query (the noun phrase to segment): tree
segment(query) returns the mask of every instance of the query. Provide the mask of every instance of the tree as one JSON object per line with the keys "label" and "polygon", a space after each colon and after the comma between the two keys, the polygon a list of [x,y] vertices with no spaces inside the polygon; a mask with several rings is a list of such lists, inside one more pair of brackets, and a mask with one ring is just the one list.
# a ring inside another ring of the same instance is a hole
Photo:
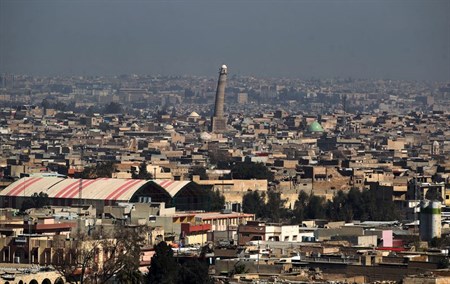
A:
{"label": "tree", "polygon": [[[54,258],[56,260],[53,264],[56,270],[69,281],[80,283],[106,283],[116,275],[119,281],[123,281],[126,279],[132,279],[137,282],[125,282],[128,283],[138,283],[142,280],[139,272],[140,250],[144,240],[143,235],[144,231],[143,227],[127,227],[119,226],[114,228],[112,233],[105,235],[104,231],[100,232],[96,231],[91,235],[80,232],[76,234],[70,240],[60,239],[54,243],[56,251]],[[101,254],[103,261],[99,262]]]}
{"label": "tree", "polygon": [[436,248],[448,248],[450,245],[450,236],[447,235],[447,236],[440,238],[434,237],[429,243],[431,247]]}
{"label": "tree", "polygon": [[248,213],[255,214],[256,218],[261,218],[266,215],[264,211],[265,211],[265,194],[264,192],[260,193],[257,191],[249,191],[243,196],[242,207],[244,213]]}
{"label": "tree", "polygon": [[69,282],[73,282],[82,284],[85,283],[89,283],[89,279],[90,267],[94,267],[96,253],[96,249],[100,244],[100,240],[91,239],[85,234],[77,234],[73,240],[68,240],[61,239],[53,243],[56,250],[54,257],[55,260],[53,264],[54,268]]}
{"label": "tree", "polygon": [[267,203],[266,200],[266,196],[264,192],[261,193],[257,191],[250,191],[243,196],[242,208],[245,213],[255,214],[256,218],[262,219],[266,220],[270,222],[281,222],[286,220],[291,219],[293,212],[285,207],[286,200],[281,198],[281,193],[270,189],[267,193]]}
{"label": "tree", "polygon": [[206,172],[206,169],[203,167],[198,166],[194,166],[192,169],[191,176],[192,179],[192,176],[197,175],[199,176],[201,180],[207,180],[208,178],[208,176]]}
{"label": "tree", "polygon": [[352,209],[353,217],[358,220],[361,220],[361,218],[364,212],[364,208],[362,207],[363,203],[362,196],[362,192],[357,188],[351,188],[347,195],[347,198],[349,205]]}
{"label": "tree", "polygon": [[41,191],[40,193],[35,193],[30,197],[32,198],[27,199],[22,203],[21,210],[22,212],[28,209],[33,208],[42,208],[50,204],[49,201],[48,194]]}
{"label": "tree", "polygon": [[431,200],[438,201],[442,202],[443,200],[442,196],[440,192],[437,188],[432,187],[427,191],[425,195],[425,199]]}
{"label": "tree", "polygon": [[112,173],[114,173],[116,168],[115,163],[116,162],[108,161],[107,162],[103,162],[97,163],[96,170],[96,174],[97,178],[110,178],[112,177]]}
{"label": "tree", "polygon": [[334,196],[332,201],[327,203],[327,214],[330,219],[336,221],[340,220],[349,221],[349,219],[352,219],[353,215],[348,203],[348,195],[346,194],[341,190],[339,190],[335,196]]}
{"label": "tree", "polygon": [[97,178],[96,171],[95,167],[85,167],[81,173],[79,173],[79,177],[85,179],[93,179]]}
{"label": "tree", "polygon": [[[115,272],[116,274],[116,279],[121,283],[142,283],[142,274],[139,270],[140,264],[141,247],[144,241],[145,227],[129,227],[127,228],[119,228],[115,231],[116,245],[110,253],[117,254],[116,258],[110,258],[108,262],[104,266],[103,276],[107,277]],[[121,267],[121,268],[117,273],[116,270]]]}
{"label": "tree", "polygon": [[363,206],[362,204],[363,209],[361,213],[360,220],[364,221],[369,220],[374,220],[376,219],[378,215],[377,211],[379,210],[379,204],[377,204],[376,198],[374,193],[368,190],[364,190],[361,197]]}
{"label": "tree", "polygon": [[297,223],[301,223],[303,220],[310,219],[321,219],[326,217],[325,206],[325,201],[324,197],[317,196],[313,194],[309,195],[305,192],[301,191],[298,196],[298,198],[294,206],[294,219]]}
{"label": "tree", "polygon": [[206,284],[213,283],[212,279],[209,277],[208,270],[208,266],[206,263],[202,262],[197,259],[193,259],[186,261],[180,268],[179,273],[178,284]]}
{"label": "tree", "polygon": [[145,161],[144,161],[140,164],[138,172],[134,171],[132,174],[132,178],[135,179],[146,179],[144,180],[152,179],[153,177],[153,175],[147,171],[147,165]]}
{"label": "tree", "polygon": [[391,200],[378,200],[376,195],[373,191],[369,190],[364,190],[362,193],[363,205],[364,203],[363,210],[363,217],[360,219],[380,221],[397,220],[400,218],[399,212],[397,210],[393,201]]}
{"label": "tree", "polygon": [[231,169],[232,176],[236,179],[266,179],[269,181],[274,181],[274,175],[263,163],[241,162],[235,164]]}
{"label": "tree", "polygon": [[355,219],[363,221],[369,220],[382,221],[399,219],[399,214],[396,209],[394,202],[391,200],[377,200],[376,194],[372,191],[368,190],[359,191],[359,189],[353,188],[347,193],[340,191],[334,196],[332,201],[329,201],[326,207],[326,214],[329,219],[337,221],[339,220],[348,222]]}
{"label": "tree", "polygon": [[104,107],[103,112],[103,113],[110,114],[117,114],[122,113],[122,105],[118,103],[114,102],[111,102]]}
{"label": "tree", "polygon": [[51,106],[51,104],[47,98],[43,99],[41,103],[41,107],[45,109],[43,110],[49,109]]}
{"label": "tree", "polygon": [[151,260],[151,264],[149,268],[149,271],[146,276],[146,282],[151,284],[155,283],[162,284],[173,284],[177,283],[178,279],[179,266],[174,257],[171,247],[167,245],[164,241],[155,246],[155,253]]}
{"label": "tree", "polygon": [[232,159],[230,155],[227,150],[221,149],[210,149],[209,152],[208,156],[210,160],[210,163],[216,165],[218,169],[229,169]]}
{"label": "tree", "polygon": [[309,195],[304,191],[302,189],[299,194],[297,200],[294,205],[293,216],[294,214],[294,223],[300,223],[306,219],[305,211],[308,204],[309,199]]}
{"label": "tree", "polygon": [[439,260],[437,267],[439,269],[448,269],[450,266],[450,260],[449,262],[448,258],[443,258]]}
{"label": "tree", "polygon": [[109,161],[105,161],[107,162],[98,162],[96,166],[94,167],[88,167],[84,168],[83,172],[81,172],[80,177],[85,179],[106,178],[111,178],[113,173],[115,172],[116,167],[115,162]]}
{"label": "tree", "polygon": [[93,106],[89,106],[85,111],[86,112],[84,112],[87,117],[92,117],[98,110],[97,108]]}
{"label": "tree", "polygon": [[325,218],[325,214],[324,205],[325,201],[324,197],[320,197],[315,195],[311,195],[309,199],[308,203],[305,209],[305,216],[309,219],[320,219]]}
{"label": "tree", "polygon": [[64,102],[58,101],[55,103],[54,103],[53,107],[57,110],[61,111],[65,111],[69,108],[68,107]]}
{"label": "tree", "polygon": [[219,211],[223,209],[224,209],[225,203],[225,197],[221,194],[219,190],[217,189],[216,191],[208,190],[210,209],[209,207],[209,211]]}
{"label": "tree", "polygon": [[265,208],[264,212],[266,215],[262,217],[272,222],[276,222],[277,223],[287,219],[287,218],[289,214],[288,210],[285,206],[286,200],[281,198],[281,193],[269,189],[268,194],[268,199],[266,205],[265,203]]}

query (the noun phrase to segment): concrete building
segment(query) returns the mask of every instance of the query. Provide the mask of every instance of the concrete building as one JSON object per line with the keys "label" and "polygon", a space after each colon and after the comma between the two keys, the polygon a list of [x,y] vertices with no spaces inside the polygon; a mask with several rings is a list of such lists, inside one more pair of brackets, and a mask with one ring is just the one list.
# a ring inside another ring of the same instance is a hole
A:
{"label": "concrete building", "polygon": [[238,245],[244,245],[251,241],[262,241],[299,242],[303,241],[303,237],[313,237],[313,233],[301,233],[299,225],[291,225],[273,224],[256,221],[250,221],[243,225],[238,226]]}
{"label": "concrete building", "polygon": [[216,191],[218,190],[225,198],[226,202],[235,203],[242,203],[242,199],[244,195],[250,191],[254,191],[267,192],[268,186],[268,181],[260,179],[245,180],[239,179],[215,179],[201,180],[199,176],[193,176],[192,181],[201,186],[212,187],[212,190]]}

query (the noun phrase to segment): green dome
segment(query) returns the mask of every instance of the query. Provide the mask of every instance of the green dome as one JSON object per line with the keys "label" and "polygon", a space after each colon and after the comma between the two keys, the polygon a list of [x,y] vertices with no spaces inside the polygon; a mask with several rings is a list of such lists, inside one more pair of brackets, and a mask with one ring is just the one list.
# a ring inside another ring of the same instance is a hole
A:
{"label": "green dome", "polygon": [[308,130],[310,132],[322,132],[324,131],[322,127],[319,122],[315,121],[309,125]]}

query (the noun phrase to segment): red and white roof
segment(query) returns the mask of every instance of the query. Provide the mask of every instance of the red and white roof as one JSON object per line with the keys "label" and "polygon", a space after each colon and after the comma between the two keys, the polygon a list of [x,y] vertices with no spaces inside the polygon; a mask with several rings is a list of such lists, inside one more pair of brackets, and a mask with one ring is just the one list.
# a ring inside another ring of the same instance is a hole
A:
{"label": "red and white roof", "polygon": [[149,181],[145,180],[127,179],[114,179],[110,178],[88,179],[69,179],[54,177],[27,177],[16,181],[0,192],[0,196],[6,197],[11,196],[19,197],[20,196],[30,196],[36,193],[45,192],[49,198],[67,198],[69,199],[78,198],[81,189],[83,199],[112,200],[129,200],[137,190]]}
{"label": "red and white roof", "polygon": [[167,194],[168,192],[170,196],[173,197],[184,187],[192,181],[176,181],[172,180],[157,179],[151,181],[157,184],[161,187],[166,190]]}

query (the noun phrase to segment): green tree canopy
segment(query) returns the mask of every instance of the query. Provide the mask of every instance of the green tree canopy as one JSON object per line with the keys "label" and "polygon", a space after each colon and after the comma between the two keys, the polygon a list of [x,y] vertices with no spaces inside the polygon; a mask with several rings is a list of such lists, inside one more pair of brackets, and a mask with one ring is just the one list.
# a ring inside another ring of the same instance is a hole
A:
{"label": "green tree canopy", "polygon": [[104,107],[103,112],[103,113],[110,114],[117,114],[122,113],[123,109],[121,104],[115,102],[111,102]]}
{"label": "green tree canopy", "polygon": [[335,221],[344,221],[349,222],[355,220],[368,221],[366,220],[377,221],[397,220],[400,217],[392,200],[386,200],[382,201],[378,200],[374,192],[367,190],[360,191],[359,189],[353,188],[347,193],[339,190],[332,199],[325,203],[324,197],[317,196],[313,194],[309,195],[305,192],[301,191],[295,204],[293,212],[293,223],[299,223],[304,220],[311,219],[321,219],[326,218]]}
{"label": "green tree canopy", "polygon": [[248,213],[255,214],[256,218],[261,218],[265,216],[266,216],[264,203],[265,205],[265,194],[264,192],[252,191],[248,191],[243,197],[242,208],[244,213]]}
{"label": "green tree canopy", "polygon": [[293,214],[293,223],[300,223],[304,220],[308,218],[305,216],[306,208],[309,202],[309,196],[306,192],[302,190],[299,194],[297,200],[294,205]]}
{"label": "green tree canopy", "polygon": [[273,190],[268,190],[268,196],[267,202],[268,203],[264,204],[265,209],[263,211],[265,215],[263,218],[275,223],[282,222],[290,218],[292,210],[285,208],[286,200],[281,198],[281,193]]}
{"label": "green tree canopy", "polygon": [[24,211],[28,209],[35,208],[42,208],[50,204],[49,201],[48,194],[41,191],[41,192],[38,193],[34,193],[31,197],[31,198],[25,200],[22,204],[21,211]]}
{"label": "green tree canopy", "polygon": [[192,176],[197,175],[199,176],[201,180],[206,180],[208,179],[208,175],[206,173],[206,169],[203,167],[198,166],[194,166],[192,169],[191,174],[191,179],[192,177]]}
{"label": "green tree canopy", "polygon": [[116,168],[115,162],[109,161],[105,161],[107,162],[98,162],[96,166],[94,167],[86,167],[80,175],[80,178],[88,179],[103,178],[111,178],[113,173],[115,172]]}
{"label": "green tree canopy", "polygon": [[155,253],[151,260],[151,264],[149,268],[149,271],[146,277],[147,283],[168,284],[174,284],[178,282],[178,273],[180,268],[178,263],[174,259],[172,248],[164,241],[155,246]]}
{"label": "green tree canopy", "polygon": [[274,174],[262,163],[240,162],[233,165],[231,169],[231,172],[234,179],[266,179],[269,181],[274,181]]}
{"label": "green tree canopy", "polygon": [[325,203],[325,199],[322,197],[311,195],[309,199],[308,203],[305,209],[306,209],[305,214],[308,219],[320,219],[325,218],[325,212],[324,207]]}
{"label": "green tree canopy", "polygon": [[225,197],[221,194],[219,190],[213,191],[208,189],[209,201],[210,206],[209,211],[219,211],[225,208]]}
{"label": "green tree canopy", "polygon": [[212,279],[208,276],[208,265],[196,259],[191,260],[187,261],[180,267],[178,283],[181,284],[206,284],[213,283]]}
{"label": "green tree canopy", "polygon": [[289,209],[285,207],[286,200],[281,198],[281,193],[270,189],[267,193],[267,202],[266,199],[266,195],[264,192],[254,191],[250,191],[246,193],[243,197],[243,201],[242,206],[245,213],[255,214],[256,218],[261,219],[272,222],[283,222],[292,218],[293,212]]}

